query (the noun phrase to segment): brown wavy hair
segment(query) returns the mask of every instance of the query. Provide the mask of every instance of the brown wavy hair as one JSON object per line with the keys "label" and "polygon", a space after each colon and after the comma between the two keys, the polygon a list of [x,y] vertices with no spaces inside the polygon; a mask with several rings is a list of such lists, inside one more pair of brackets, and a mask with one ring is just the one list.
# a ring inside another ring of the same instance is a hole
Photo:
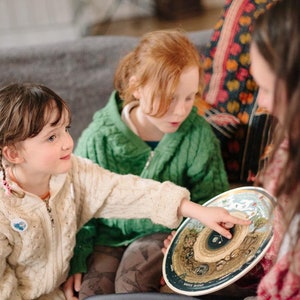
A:
{"label": "brown wavy hair", "polygon": [[[276,80],[274,98],[274,115],[278,114],[284,102],[284,123],[274,127],[277,129],[273,132],[274,148],[273,153],[269,159],[270,164],[273,161],[277,150],[284,139],[287,139],[288,145],[288,156],[279,179],[279,183],[276,189],[275,193],[278,199],[279,208],[283,213],[286,223],[287,228],[296,215],[300,213],[300,34],[300,13],[298,0],[279,0],[268,10],[257,18],[252,35],[252,40],[256,45],[260,53],[268,64],[270,68],[275,74]],[[298,223],[297,236],[292,237],[295,243],[300,240],[300,229]],[[280,201],[281,197],[288,199],[288,206]],[[258,178],[257,182],[263,181],[264,170]]]}

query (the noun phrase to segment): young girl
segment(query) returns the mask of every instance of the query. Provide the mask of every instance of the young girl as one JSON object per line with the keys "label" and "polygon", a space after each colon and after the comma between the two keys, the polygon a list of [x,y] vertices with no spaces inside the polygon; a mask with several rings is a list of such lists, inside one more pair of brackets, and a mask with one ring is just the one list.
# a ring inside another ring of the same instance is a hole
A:
{"label": "young girl", "polygon": [[[135,218],[150,218],[155,223],[160,223],[171,228],[179,225],[182,215],[197,218],[201,215],[201,220],[222,234],[229,235],[222,222],[245,224],[250,223],[231,216],[227,211],[220,208],[206,208],[189,201],[189,191],[168,182],[161,183],[131,175],[120,175],[112,173],[85,159],[72,155],[73,141],[69,134],[70,112],[66,103],[57,95],[47,87],[33,84],[13,84],[0,89],[0,142],[2,186],[0,190],[0,288],[1,300],[41,299],[66,299],[61,287],[68,274],[77,230],[92,217],[118,218],[122,217]],[[67,295],[68,299],[72,299],[72,295]]]}
{"label": "young girl", "polygon": [[277,197],[278,205],[275,212],[274,233],[274,241],[262,262],[266,273],[259,285],[257,293],[257,299],[300,299],[300,171],[300,70],[299,66],[300,54],[300,21],[299,0],[284,0],[278,2],[268,11],[257,19],[254,30],[250,54],[251,56],[253,76],[260,87],[258,98],[259,105],[268,109],[278,119],[278,125],[274,133],[274,150],[270,158],[267,168],[258,175],[257,182],[261,184]]}
{"label": "young girl", "polygon": [[[106,107],[95,114],[92,122],[80,138],[75,153],[88,158],[106,169],[122,174],[130,173],[160,181],[168,180],[190,189],[192,202],[202,203],[228,189],[228,183],[221,156],[218,141],[207,122],[197,114],[194,104],[197,97],[201,95],[203,69],[197,49],[180,30],[152,31],[142,37],[137,47],[121,60],[115,75],[114,84],[116,89],[112,94]],[[87,273],[84,278],[80,293],[80,299],[90,295],[120,292],[159,291],[163,256],[161,252],[163,241],[170,231],[164,227],[153,224],[149,219],[129,220],[120,219],[96,219],[87,224],[77,237],[77,244],[72,262],[72,273]],[[86,267],[86,258],[93,252],[90,258],[89,268]]]}

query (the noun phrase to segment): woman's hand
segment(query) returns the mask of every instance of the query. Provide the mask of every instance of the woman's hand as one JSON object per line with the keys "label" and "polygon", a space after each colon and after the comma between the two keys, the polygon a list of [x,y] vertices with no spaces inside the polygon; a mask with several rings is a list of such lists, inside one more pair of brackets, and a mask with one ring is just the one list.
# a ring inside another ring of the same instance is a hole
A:
{"label": "woman's hand", "polygon": [[82,278],[82,274],[80,273],[76,273],[68,278],[65,283],[64,282],[63,289],[64,293],[67,300],[78,300],[78,299],[77,295],[80,290],[81,286]]}

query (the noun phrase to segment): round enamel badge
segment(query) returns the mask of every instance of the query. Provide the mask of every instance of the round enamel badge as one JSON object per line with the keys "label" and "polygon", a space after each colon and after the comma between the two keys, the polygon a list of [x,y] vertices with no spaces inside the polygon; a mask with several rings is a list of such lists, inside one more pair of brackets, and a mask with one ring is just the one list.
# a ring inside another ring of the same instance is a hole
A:
{"label": "round enamel badge", "polygon": [[20,218],[15,218],[17,219],[12,219],[11,222],[11,226],[15,231],[22,232],[26,230],[28,226],[27,222],[24,220]]}

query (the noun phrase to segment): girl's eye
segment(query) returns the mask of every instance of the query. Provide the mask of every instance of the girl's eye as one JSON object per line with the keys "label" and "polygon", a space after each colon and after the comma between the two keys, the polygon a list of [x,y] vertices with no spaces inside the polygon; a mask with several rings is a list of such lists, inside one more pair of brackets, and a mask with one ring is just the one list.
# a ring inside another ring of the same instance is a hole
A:
{"label": "girl's eye", "polygon": [[186,101],[194,101],[197,95],[197,94],[193,95],[192,95],[186,98]]}
{"label": "girl's eye", "polygon": [[71,126],[69,125],[70,126],[66,126],[65,130],[66,132],[70,132]]}
{"label": "girl's eye", "polygon": [[53,135],[49,137],[48,140],[48,141],[53,142],[55,140],[56,136],[57,135]]}

